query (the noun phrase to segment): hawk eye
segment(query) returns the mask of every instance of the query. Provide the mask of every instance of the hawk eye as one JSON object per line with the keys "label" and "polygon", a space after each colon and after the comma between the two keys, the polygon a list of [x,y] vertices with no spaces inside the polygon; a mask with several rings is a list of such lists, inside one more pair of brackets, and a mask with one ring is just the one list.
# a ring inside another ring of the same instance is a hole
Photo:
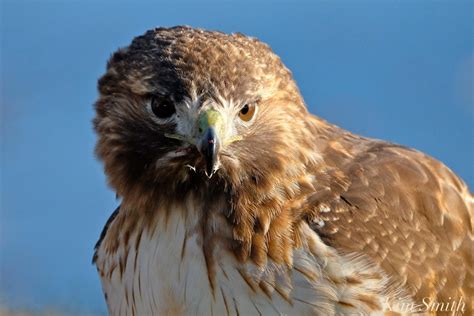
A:
{"label": "hawk eye", "polygon": [[243,121],[247,122],[251,120],[252,119],[254,115],[256,110],[256,106],[253,104],[245,104],[241,109],[239,113],[239,118]]}
{"label": "hawk eye", "polygon": [[176,111],[176,110],[173,104],[168,100],[164,98],[155,97],[151,97],[151,109],[154,114],[159,118],[164,119],[171,117]]}

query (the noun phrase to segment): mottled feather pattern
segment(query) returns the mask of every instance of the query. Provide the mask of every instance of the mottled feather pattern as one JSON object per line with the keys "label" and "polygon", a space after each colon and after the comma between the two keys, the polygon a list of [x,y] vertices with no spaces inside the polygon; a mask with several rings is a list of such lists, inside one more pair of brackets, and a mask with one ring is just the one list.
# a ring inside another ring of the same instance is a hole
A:
{"label": "mottled feather pattern", "polygon": [[[419,303],[425,298],[445,302],[454,298],[465,298],[465,316],[472,312],[473,278],[473,198],[465,184],[443,164],[413,149],[355,135],[310,114],[289,71],[267,45],[251,37],[183,27],[153,29],[134,39],[131,45],[116,52],[109,61],[106,74],[100,79],[94,126],[98,136],[97,155],[103,161],[109,184],[121,198],[122,204],[109,221],[97,245],[94,260],[100,275],[110,314],[115,315],[272,315],[325,315],[406,313],[399,304]],[[204,173],[205,159],[196,147],[166,136],[171,133],[198,135],[195,119],[208,108],[217,111],[224,119],[225,137],[239,136],[238,140],[220,148],[218,169],[211,178]],[[166,121],[157,121],[146,107],[154,95],[160,95],[176,107],[176,115]],[[239,123],[235,117],[243,105],[251,103],[259,108],[252,123]]]}

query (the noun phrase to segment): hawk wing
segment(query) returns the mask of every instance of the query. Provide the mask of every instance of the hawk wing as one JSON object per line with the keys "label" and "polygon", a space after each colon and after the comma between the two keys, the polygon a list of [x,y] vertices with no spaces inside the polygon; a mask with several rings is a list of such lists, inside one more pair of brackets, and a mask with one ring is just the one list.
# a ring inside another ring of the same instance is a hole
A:
{"label": "hawk wing", "polygon": [[99,238],[94,247],[94,253],[92,261],[93,264],[95,264],[97,260],[98,254],[98,249],[100,248],[101,244],[107,233],[109,227],[112,223],[118,214],[120,209],[120,206],[118,206],[108,219],[102,230]]}
{"label": "hawk wing", "polygon": [[[325,154],[330,164],[342,171],[341,182],[347,184],[330,188],[318,187],[316,192],[331,192],[325,199],[319,196],[315,206],[318,211],[319,221],[325,224],[313,226],[327,244],[332,246],[342,252],[353,252],[366,254],[392,277],[399,284],[406,287],[413,296],[415,302],[421,304],[423,297],[445,303],[462,297],[468,306],[473,293],[473,221],[473,198],[465,184],[441,163],[415,150],[379,141],[368,141],[354,142],[352,134],[346,134],[341,142],[353,143],[343,148],[350,148],[346,153],[337,146],[327,146]],[[346,155],[351,158],[345,162],[340,159]],[[355,148],[364,144],[362,150]],[[325,174],[332,170],[330,166]]]}

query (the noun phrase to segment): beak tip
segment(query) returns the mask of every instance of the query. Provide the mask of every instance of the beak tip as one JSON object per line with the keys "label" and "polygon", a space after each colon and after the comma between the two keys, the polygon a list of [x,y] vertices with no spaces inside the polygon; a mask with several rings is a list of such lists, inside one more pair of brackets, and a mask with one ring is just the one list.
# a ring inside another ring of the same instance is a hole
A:
{"label": "beak tip", "polygon": [[217,172],[218,168],[217,169],[216,164],[208,164],[206,167],[206,169],[204,171],[205,174],[208,179],[211,179],[213,175]]}
{"label": "beak tip", "polygon": [[205,175],[210,179],[217,169],[216,167],[217,161],[217,155],[219,148],[219,141],[216,132],[212,126],[205,131],[201,142],[200,151],[203,155],[205,160]]}

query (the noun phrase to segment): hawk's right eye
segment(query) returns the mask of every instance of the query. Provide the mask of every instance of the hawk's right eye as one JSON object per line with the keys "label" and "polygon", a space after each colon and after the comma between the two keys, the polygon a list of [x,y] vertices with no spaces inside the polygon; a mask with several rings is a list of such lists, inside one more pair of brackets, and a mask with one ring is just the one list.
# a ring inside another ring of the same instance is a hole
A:
{"label": "hawk's right eye", "polygon": [[151,109],[154,114],[159,118],[161,119],[165,119],[171,117],[176,111],[175,107],[174,106],[170,101],[163,98],[156,97],[152,97],[151,100]]}

